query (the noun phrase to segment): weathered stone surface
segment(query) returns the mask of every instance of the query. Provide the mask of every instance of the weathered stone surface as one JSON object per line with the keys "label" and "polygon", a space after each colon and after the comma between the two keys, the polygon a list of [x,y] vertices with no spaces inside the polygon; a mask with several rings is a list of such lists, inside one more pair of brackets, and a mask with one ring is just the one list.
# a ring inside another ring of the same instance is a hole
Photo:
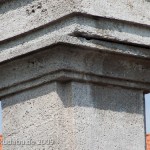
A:
{"label": "weathered stone surface", "polygon": [[149,91],[150,87],[150,81],[149,77],[150,73],[150,62],[147,60],[143,60],[126,56],[119,55],[115,55],[110,53],[107,54],[105,53],[82,48],[62,45],[55,47],[51,48],[37,54],[32,55],[25,58],[17,59],[10,63],[9,62],[5,64],[0,67],[1,72],[0,81],[1,79],[0,89],[1,91],[0,96],[3,96],[39,85],[48,82],[55,80],[60,80],[64,81],[72,79],[77,80],[92,82],[96,82],[100,84],[103,83],[127,87],[130,88],[141,89],[145,91]]}
{"label": "weathered stone surface", "polygon": [[81,150],[111,150],[145,150],[144,132],[144,102],[143,94],[150,91],[150,11],[149,13],[150,5],[149,1],[137,0],[126,1],[122,0],[104,0],[97,0],[93,1],[89,0],[48,0],[7,0],[0,3],[0,100],[2,101],[3,115],[3,133],[5,140],[16,139],[26,142],[31,139],[35,142],[50,140],[48,145],[33,144],[27,145],[4,145],[4,149],[13,149],[17,150],[30,149]]}
{"label": "weathered stone surface", "polygon": [[[68,0],[70,1],[62,0],[48,0],[50,1],[44,0],[27,0],[23,1],[17,0],[13,0],[0,6],[1,20],[0,28],[1,30],[0,35],[1,33],[1,40],[3,40],[17,35],[51,22],[68,14],[76,12],[80,12],[93,15],[124,20],[134,22],[150,26],[150,12],[148,11],[150,8],[150,3],[144,0],[130,0],[132,1],[116,0],[117,1],[111,0],[107,1],[103,0],[95,0],[94,2],[91,0]],[[11,24],[11,27],[7,25]]]}
{"label": "weathered stone surface", "polygon": [[[17,150],[20,149],[24,150],[27,149],[31,150],[44,148],[48,150],[52,149],[63,150],[80,150],[84,149],[88,150],[92,149],[97,150],[109,150],[110,148],[114,150],[122,149],[131,150],[144,150],[145,141],[144,138],[144,125],[143,95],[141,91],[135,90],[130,90],[116,87],[100,86],[84,83],[70,82],[62,84],[53,83],[44,85],[7,98],[2,101],[3,113],[8,115],[3,115],[4,121],[4,129],[5,133],[3,137],[7,140],[14,139],[20,139],[26,141],[31,139],[36,142],[43,140],[50,140],[49,145],[31,145],[27,146],[21,145],[14,145],[13,148]],[[4,145],[5,149],[7,150],[11,149],[11,145]]]}

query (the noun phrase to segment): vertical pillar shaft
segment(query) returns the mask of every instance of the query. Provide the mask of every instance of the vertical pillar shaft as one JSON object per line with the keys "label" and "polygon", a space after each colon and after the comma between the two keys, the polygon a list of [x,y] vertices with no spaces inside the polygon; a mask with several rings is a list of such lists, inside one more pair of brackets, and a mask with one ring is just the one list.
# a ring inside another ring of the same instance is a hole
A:
{"label": "vertical pillar shaft", "polygon": [[[48,84],[25,91],[13,96],[6,98],[2,101],[3,113],[3,128],[6,141],[19,142],[13,145],[15,149],[36,149],[41,148],[50,149],[74,150],[87,149],[109,149],[110,147],[113,149],[121,149],[125,148],[128,150],[132,147],[133,150],[139,149],[144,150],[145,144],[144,116],[143,95],[139,90],[131,90],[115,87],[102,86],[86,83],[71,82],[67,83],[55,83]],[[11,149],[12,144],[4,145],[4,149]],[[24,146],[20,142],[25,143]]]}

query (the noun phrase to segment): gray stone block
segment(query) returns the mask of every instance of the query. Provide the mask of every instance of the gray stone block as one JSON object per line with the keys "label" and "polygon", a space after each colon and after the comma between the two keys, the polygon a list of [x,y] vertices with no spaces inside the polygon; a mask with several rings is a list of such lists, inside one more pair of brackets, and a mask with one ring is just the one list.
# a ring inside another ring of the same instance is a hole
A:
{"label": "gray stone block", "polygon": [[[150,5],[147,1],[139,0],[126,1],[122,0],[97,0],[93,1],[89,0],[48,0],[8,0],[4,1],[0,1],[0,91],[0,100],[2,101],[3,117],[3,135],[6,142],[11,140],[15,142],[25,142],[25,144],[3,144],[4,150],[10,149],[18,150],[33,149],[78,150],[144,150],[145,148],[144,103],[144,93],[150,92],[150,35],[150,11],[149,13]],[[40,143],[42,139],[44,144]]]}
{"label": "gray stone block", "polygon": [[[4,137],[6,141],[18,139],[26,142],[32,140],[33,142],[37,142],[36,144],[30,145],[13,145],[13,148],[17,150],[21,149],[23,150],[27,149],[31,150],[36,149],[42,149],[44,148],[48,150],[52,149],[61,150],[83,150],[81,149],[90,150],[92,149],[97,150],[109,150],[110,148],[114,150],[131,150],[144,150],[145,143],[144,126],[143,93],[137,90],[133,90],[115,87],[101,86],[92,84],[84,83],[72,82],[59,84],[54,82],[55,83],[46,84],[26,91],[7,98],[4,98],[2,102],[3,111]],[[51,141],[44,145],[39,145],[37,144],[41,140],[46,141]],[[12,145],[4,145],[5,150],[11,149]]]}

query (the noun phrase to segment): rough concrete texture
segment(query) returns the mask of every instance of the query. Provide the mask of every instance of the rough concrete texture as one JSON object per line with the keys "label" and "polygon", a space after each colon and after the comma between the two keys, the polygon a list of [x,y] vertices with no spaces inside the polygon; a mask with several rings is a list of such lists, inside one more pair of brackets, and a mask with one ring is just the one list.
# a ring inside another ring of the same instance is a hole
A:
{"label": "rough concrete texture", "polygon": [[40,145],[40,143],[33,145],[24,145],[16,144],[4,145],[4,150],[11,149],[19,150],[26,149],[33,149],[80,150],[116,150],[145,150],[144,125],[144,115],[143,94],[150,91],[150,10],[150,4],[148,0],[82,0],[1,0],[0,5],[0,100],[2,100],[3,116],[3,134],[5,140],[16,139],[26,142],[30,139],[37,143],[40,139],[45,140],[50,140],[50,145]]}
{"label": "rough concrete texture", "polygon": [[[121,17],[128,15],[129,17],[127,20],[115,17],[115,14],[113,18],[111,15],[106,17],[104,14],[99,15],[98,11],[94,11],[98,13],[96,14],[92,12],[96,9],[96,3],[97,6],[106,4],[102,1],[96,1],[92,4],[87,6],[86,5],[91,3],[85,3],[85,8],[92,7],[93,5],[93,9],[87,9],[89,10],[88,14],[81,9],[82,3],[78,3],[73,1],[68,1],[71,3],[67,3],[64,1],[55,1],[51,2],[43,1],[38,2],[33,0],[21,2],[15,1],[7,2],[0,6],[1,15],[0,16],[1,21],[0,28],[0,45],[0,63],[21,56],[30,52],[34,52],[51,45],[55,45],[61,43],[72,44],[81,46],[94,48],[100,50],[111,51],[117,53],[125,53],[125,54],[137,57],[144,57],[149,59],[150,35],[149,24],[144,19],[142,23],[137,21],[139,17],[134,18],[130,19],[131,15],[125,13]],[[109,47],[111,44],[104,41],[119,43],[131,45],[127,47],[124,45],[118,45],[114,44],[113,46]],[[46,10],[50,12],[42,15],[43,7],[48,7]],[[149,3],[143,2],[142,8],[143,6],[146,10],[146,6],[149,6]],[[27,11],[30,7],[32,14],[27,16]],[[124,9],[123,4],[129,6],[124,2],[118,7]],[[117,9],[117,14],[120,15],[120,14]],[[133,46],[139,47],[140,48],[130,47]],[[144,14],[148,18],[149,15]],[[133,10],[137,9],[135,6]],[[113,8],[112,11],[116,11]],[[108,12],[110,11],[108,8]]]}
{"label": "rough concrete texture", "polygon": [[[134,22],[140,23],[145,25],[149,25],[150,23],[150,12],[148,11],[150,8],[150,3],[144,0],[108,0],[95,0],[93,3],[93,0],[48,0],[50,1],[44,0],[26,0],[22,1],[18,0],[9,1],[0,6],[1,21],[0,28],[1,30],[0,35],[1,35],[0,39],[3,40],[14,36],[20,34],[37,27],[51,22],[68,14],[72,13],[77,12],[99,16],[110,18],[112,18]],[[11,24],[11,27],[7,25]]]}
{"label": "rough concrete texture", "polygon": [[23,150],[45,149],[49,150],[53,149],[58,150],[99,150],[109,150],[110,148],[113,150],[144,150],[145,141],[144,134],[144,124],[143,95],[141,91],[134,90],[130,90],[122,88],[104,86],[100,86],[92,84],[72,82],[59,84],[54,82],[20,93],[10,97],[3,99],[2,103],[3,111],[4,136],[5,140],[15,139],[27,141],[31,139],[35,142],[50,140],[51,141],[47,145],[14,145],[12,149],[12,145],[4,145],[4,150]]}
{"label": "rough concrete texture", "polygon": [[[17,0],[13,0],[4,3],[0,5],[0,22],[1,20],[0,29],[0,63],[16,57],[21,56],[30,52],[36,51],[42,48],[60,43],[66,43],[93,47],[102,50],[105,48],[105,50],[110,50],[101,40],[109,41],[143,47],[140,49],[132,51],[132,47],[116,46],[111,51],[118,53],[123,53],[126,48],[126,54],[141,57],[145,57],[149,58],[150,36],[149,24],[150,24],[149,20],[150,16],[149,11],[150,4],[147,2],[142,0],[130,1],[109,1],[109,2],[101,0],[94,1],[88,0],[74,0],[67,2],[63,0],[48,1],[46,0],[27,0],[23,1]],[[84,40],[87,42],[81,42],[85,39],[90,39],[90,41]]]}
{"label": "rough concrete texture", "polygon": [[[63,45],[48,49],[42,52],[19,59],[15,60],[10,63],[9,62],[5,64],[0,66],[1,73],[0,80],[1,81],[0,88],[1,91],[0,96],[3,96],[25,89],[50,81],[56,80],[63,77],[63,80],[70,80],[64,78],[71,78],[83,80],[93,82],[95,78],[99,78],[95,81],[99,83],[107,82],[110,84],[114,84],[132,88],[142,89],[145,91],[149,91],[150,87],[150,77],[149,79],[150,72],[149,65],[150,67],[150,62],[146,60],[142,60],[138,58],[134,58],[126,56],[120,55],[116,55],[109,53],[108,54],[95,51],[94,53],[92,50],[69,46]],[[106,78],[107,76],[107,81],[103,81],[101,77]],[[66,72],[66,74],[61,74],[61,71]],[[69,74],[71,72],[73,76]],[[90,78],[87,77],[90,76]]]}

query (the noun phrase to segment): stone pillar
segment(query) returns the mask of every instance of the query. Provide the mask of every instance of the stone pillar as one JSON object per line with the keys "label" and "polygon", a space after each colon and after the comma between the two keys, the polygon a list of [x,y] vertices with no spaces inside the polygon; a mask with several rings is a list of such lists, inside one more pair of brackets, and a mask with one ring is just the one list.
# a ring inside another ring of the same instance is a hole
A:
{"label": "stone pillar", "polygon": [[3,124],[4,150],[38,150],[36,149],[48,150],[145,150],[144,93],[150,92],[150,26],[150,13],[146,10],[150,10],[150,3],[142,0],[130,1],[119,0],[113,1],[93,0],[73,0],[69,1],[59,0],[30,0],[26,1],[14,0],[10,1],[4,0],[0,2],[1,23],[0,28],[0,100],[2,101],[3,117]]}

